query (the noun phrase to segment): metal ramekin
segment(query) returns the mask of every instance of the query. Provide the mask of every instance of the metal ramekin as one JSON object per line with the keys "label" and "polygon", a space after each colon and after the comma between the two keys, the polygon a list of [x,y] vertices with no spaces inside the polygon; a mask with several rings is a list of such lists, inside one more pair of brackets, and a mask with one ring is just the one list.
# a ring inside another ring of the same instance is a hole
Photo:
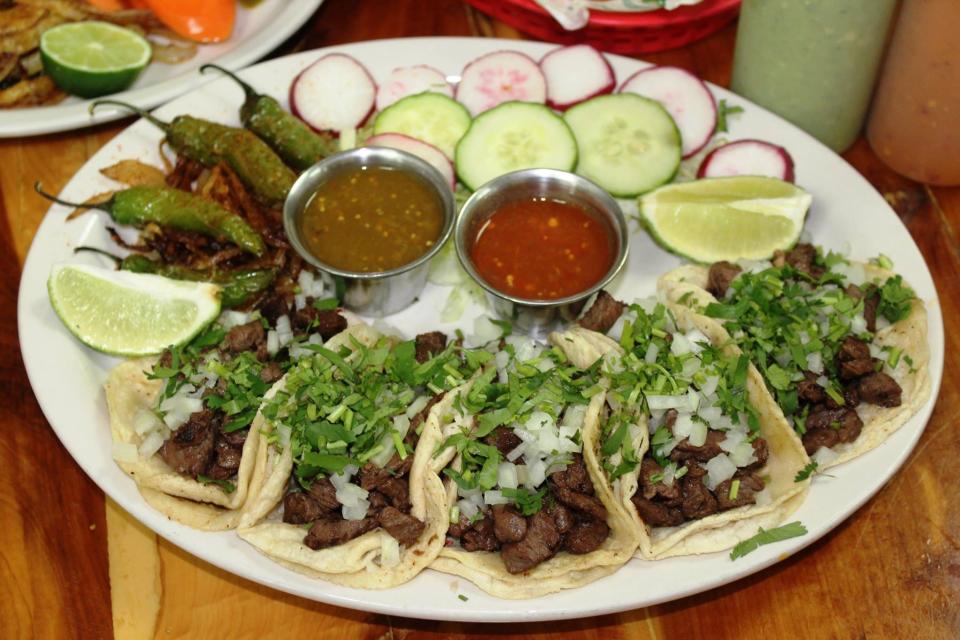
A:
{"label": "metal ramekin", "polygon": [[[626,262],[628,247],[628,226],[618,203],[604,190],[589,180],[572,173],[550,169],[530,169],[509,173],[490,181],[475,192],[463,206],[454,228],[455,247],[461,264],[471,277],[486,290],[493,309],[499,317],[511,321],[514,327],[526,333],[539,336],[549,332],[561,321],[573,321],[587,299],[609,283],[617,274]],[[603,219],[616,243],[613,263],[604,277],[591,287],[571,296],[554,300],[534,300],[518,298],[498,290],[482,278],[475,269],[470,256],[470,249],[483,223],[498,209],[509,202],[532,198],[548,198],[579,205]]]}
{"label": "metal ramekin", "polygon": [[[436,169],[416,156],[394,149],[378,147],[362,147],[329,156],[303,172],[294,184],[284,203],[284,230],[294,249],[308,262],[324,272],[344,282],[343,305],[360,314],[372,316],[385,316],[399,311],[412,304],[425,286],[429,261],[441,248],[450,236],[453,227],[456,210],[452,192],[446,181]],[[424,254],[412,262],[389,271],[369,273],[346,271],[324,263],[311,253],[300,240],[299,220],[309,201],[320,185],[334,176],[355,168],[364,167],[389,167],[410,172],[416,175],[432,188],[441,204],[444,217],[444,225],[434,245]]]}

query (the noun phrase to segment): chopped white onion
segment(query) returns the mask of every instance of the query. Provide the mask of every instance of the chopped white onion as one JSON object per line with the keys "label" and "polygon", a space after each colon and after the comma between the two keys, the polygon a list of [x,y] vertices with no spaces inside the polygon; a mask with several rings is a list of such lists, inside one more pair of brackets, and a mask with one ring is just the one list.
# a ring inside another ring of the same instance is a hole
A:
{"label": "chopped white onion", "polygon": [[707,471],[707,475],[705,481],[706,486],[712,491],[721,483],[731,478],[735,474],[737,467],[726,454],[721,453],[714,457],[704,465]]}
{"label": "chopped white onion", "polygon": [[[164,422],[169,429],[174,430],[186,422],[191,414],[202,410],[203,404],[201,398],[192,398],[179,393],[162,401],[159,408],[164,414]],[[187,393],[188,391],[184,388],[180,392]]]}
{"label": "chopped white onion", "polygon": [[688,403],[686,395],[675,396],[661,395],[648,395],[647,398],[648,405],[651,410],[661,410],[675,408],[686,407]]}
{"label": "chopped white onion", "polygon": [[582,428],[587,410],[587,405],[570,405],[565,411],[560,422],[561,428],[561,435],[566,436],[573,435],[573,432],[564,432],[562,428],[572,428],[575,430]]}
{"label": "chopped white onion", "polygon": [[502,335],[502,329],[498,325],[494,324],[490,318],[484,315],[480,315],[474,322],[474,333],[466,337],[467,345],[473,347],[481,346],[497,339]]}
{"label": "chopped white onion", "polygon": [[622,336],[624,326],[627,320],[626,314],[621,314],[606,334],[618,343]]}
{"label": "chopped white onion", "polygon": [[693,426],[688,439],[688,443],[692,446],[697,447],[703,446],[706,441],[708,429],[705,423],[698,421],[694,421]]}
{"label": "chopped white onion", "polygon": [[543,430],[544,428],[549,429],[555,426],[552,416],[546,412],[538,411],[533,411],[529,417],[523,425],[526,430],[533,432]]}
{"label": "chopped white onion", "polygon": [[133,429],[138,435],[143,436],[149,432],[157,429],[163,426],[162,421],[151,411],[147,409],[140,409],[135,415],[133,421]]}
{"label": "chopped white onion", "polygon": [[674,482],[677,469],[676,463],[671,462],[666,465],[663,470],[663,476],[662,481],[664,485],[668,487],[672,487]]}
{"label": "chopped white onion", "polygon": [[675,333],[670,344],[670,350],[674,355],[679,356],[692,352],[692,346],[688,339],[682,333]]}
{"label": "chopped white onion", "polygon": [[744,441],[737,445],[737,446],[729,455],[731,461],[738,467],[745,467],[757,461],[754,448],[751,443]]}
{"label": "chopped white onion", "polygon": [[690,436],[694,426],[694,422],[691,415],[687,413],[683,413],[678,415],[672,429],[674,437],[681,440]]}
{"label": "chopped white onion", "polygon": [[233,327],[248,323],[250,320],[250,314],[232,310],[228,310],[221,313],[219,321],[223,329],[228,330]]}
{"label": "chopped white onion", "polygon": [[510,462],[502,462],[498,468],[498,484],[501,488],[512,489],[516,489],[518,486],[517,470],[516,465]]}
{"label": "chopped white onion", "polygon": [[710,425],[713,425],[722,418],[722,409],[717,406],[708,406],[700,409],[699,416]]}
{"label": "chopped white onion", "polygon": [[468,519],[472,519],[479,511],[479,507],[471,501],[462,499],[457,502],[461,515],[465,516]]}
{"label": "chopped white onion", "polygon": [[112,458],[118,462],[135,463],[138,459],[138,449],[136,445],[132,443],[126,443],[113,441],[112,446]]}
{"label": "chopped white onion", "polygon": [[656,362],[657,357],[659,354],[659,346],[654,342],[650,342],[645,353],[644,360],[647,364],[652,364]]}
{"label": "chopped white onion", "polygon": [[658,301],[656,297],[652,297],[639,298],[634,300],[634,303],[641,307],[642,310],[649,315],[653,313],[657,307]]}
{"label": "chopped white onion", "polygon": [[400,546],[398,541],[389,534],[380,535],[381,539],[380,566],[386,568],[395,567],[400,561]]}
{"label": "chopped white onion", "polygon": [[748,436],[746,432],[741,430],[731,430],[726,432],[726,436],[724,440],[719,443],[720,448],[727,453],[731,453],[736,450],[738,446],[746,440]]}
{"label": "chopped white onion", "polygon": [[806,365],[808,370],[816,374],[821,374],[823,370],[822,354],[818,351],[814,352],[808,353],[806,357]]}
{"label": "chopped white onion", "polygon": [[827,447],[822,447],[813,454],[812,458],[818,465],[821,469],[834,461],[839,456],[836,452]]}
{"label": "chopped white onion", "polygon": [[280,347],[278,335],[276,331],[271,329],[267,333],[266,343],[267,349],[268,354],[272,356],[278,352]]}
{"label": "chopped white onion", "polygon": [[851,322],[851,331],[856,334],[860,334],[867,331],[867,322],[862,314],[858,314],[854,316]]}
{"label": "chopped white onion", "polygon": [[491,490],[484,492],[483,497],[484,503],[489,506],[500,504],[508,504],[512,501],[503,495],[499,490]]}
{"label": "chopped white onion", "polygon": [[719,385],[720,379],[718,375],[707,375],[703,385],[700,388],[701,393],[708,398],[714,396]]}
{"label": "chopped white onion", "polygon": [[505,338],[506,343],[513,346],[516,354],[516,360],[522,363],[533,359],[539,355],[544,350],[538,343],[528,336],[510,335]]}
{"label": "chopped white onion", "polygon": [[294,295],[295,309],[299,311],[306,307],[306,297],[303,293]]}
{"label": "chopped white onion", "polygon": [[827,388],[829,384],[829,380],[826,376],[822,375],[821,375],[816,379],[816,383],[822,387]]}
{"label": "chopped white onion", "polygon": [[158,431],[153,431],[143,440],[138,448],[138,451],[141,457],[148,458],[155,454],[162,446],[164,442],[164,436]]}
{"label": "chopped white onion", "polygon": [[526,447],[526,443],[522,443],[508,453],[506,457],[508,461],[513,462],[520,458],[524,454]]}
{"label": "chopped white onion", "polygon": [[411,419],[423,410],[429,402],[429,397],[424,395],[416,398],[413,401],[405,412],[406,417]]}
{"label": "chopped white onion", "polygon": [[539,485],[543,483],[546,478],[546,473],[547,465],[541,460],[535,460],[535,461],[526,465],[526,481],[524,485],[531,490],[535,490]]}
{"label": "chopped white onion", "polygon": [[[345,520],[360,520],[366,517],[367,512],[369,508],[368,492],[357,485],[347,482],[338,487],[336,491],[336,500],[343,505],[342,514]],[[331,482],[333,482],[335,476],[331,476]]]}
{"label": "chopped white onion", "polygon": [[691,351],[695,353],[699,353],[704,349],[704,345],[710,345],[710,339],[699,330],[695,328],[688,332],[687,332],[685,336],[689,343]]}
{"label": "chopped white onion", "polygon": [[281,315],[276,322],[276,330],[280,346],[282,347],[287,345],[292,341],[294,337],[290,320],[287,315]]}

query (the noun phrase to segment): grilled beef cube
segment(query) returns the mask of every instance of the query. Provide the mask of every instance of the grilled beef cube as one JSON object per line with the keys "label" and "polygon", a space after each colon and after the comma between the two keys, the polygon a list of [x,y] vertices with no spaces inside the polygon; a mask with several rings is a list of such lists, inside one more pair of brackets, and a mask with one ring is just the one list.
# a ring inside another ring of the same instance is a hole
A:
{"label": "grilled beef cube", "polygon": [[392,477],[378,486],[378,488],[389,500],[392,506],[405,513],[408,513],[411,507],[409,500],[409,489],[407,479]]}
{"label": "grilled beef cube", "polygon": [[336,489],[329,478],[315,478],[310,485],[308,492],[323,508],[329,511],[339,510],[341,506],[336,497]]}
{"label": "grilled beef cube", "polygon": [[294,312],[291,321],[292,328],[298,333],[317,333],[326,341],[346,329],[348,324],[346,320],[337,309],[318,310],[312,306],[308,305]]}
{"label": "grilled beef cube", "polygon": [[717,500],[700,479],[684,477],[682,483],[683,500],[681,504],[681,510],[685,518],[692,520],[699,519],[716,513],[718,509]]}
{"label": "grilled beef cube", "polygon": [[577,492],[555,484],[553,484],[551,488],[555,498],[565,505],[575,510],[588,514],[593,517],[605,521],[607,517],[607,512],[606,508],[600,500],[595,496]]}
{"label": "grilled beef cube", "polygon": [[491,508],[491,512],[494,524],[494,533],[496,537],[501,543],[516,542],[520,541],[525,535],[527,528],[527,520],[511,505],[495,505]]}
{"label": "grilled beef cube", "polygon": [[669,507],[665,505],[643,497],[637,493],[631,499],[642,521],[649,527],[669,527],[681,525],[684,521],[684,517],[679,507]]}
{"label": "grilled beef cube", "polygon": [[817,254],[816,249],[812,244],[804,243],[799,243],[792,249],[784,254],[783,258],[785,262],[797,270],[814,278],[818,278],[823,275],[824,269],[816,265],[815,261]]}
{"label": "grilled beef cube", "polygon": [[499,426],[484,438],[484,442],[489,445],[495,446],[504,457],[523,442],[510,428],[503,426]]}
{"label": "grilled beef cube", "polygon": [[890,376],[883,372],[875,372],[861,378],[857,384],[857,391],[861,401],[883,407],[895,407],[900,406],[902,399],[902,390],[899,384]]}
{"label": "grilled beef cube", "polygon": [[280,379],[283,375],[283,371],[279,364],[270,361],[260,372],[260,377],[263,382],[270,384]]}
{"label": "grilled beef cube", "polygon": [[504,544],[501,550],[501,557],[508,572],[512,574],[517,574],[528,570],[553,556],[559,544],[561,539],[553,518],[542,510],[529,517],[526,534],[522,540],[518,542]]}
{"label": "grilled beef cube", "polygon": [[470,530],[466,531],[461,538],[462,547],[467,551],[496,551],[499,547],[499,543],[495,535],[494,524],[493,519],[488,515],[473,524]]}
{"label": "grilled beef cube", "polygon": [[338,518],[317,520],[311,527],[304,540],[305,545],[314,550],[337,546],[375,529],[379,526],[376,518],[368,517],[361,520],[346,520]]}
{"label": "grilled beef cube", "polygon": [[838,370],[839,378],[844,381],[850,381],[864,376],[876,371],[879,364],[879,360],[872,358],[861,359],[838,362]]}
{"label": "grilled beef cube", "polygon": [[193,477],[205,473],[213,457],[216,437],[219,426],[217,416],[212,410],[206,409],[190,415],[187,421],[177,429],[161,447],[159,452],[164,461],[178,473]]}
{"label": "grilled beef cube", "polygon": [[722,432],[710,429],[707,434],[706,440],[703,445],[696,447],[690,444],[688,439],[684,439],[674,448],[669,457],[672,461],[681,462],[692,459],[702,462],[707,462],[723,451],[718,444],[725,439],[726,435]]}
{"label": "grilled beef cube", "polygon": [[425,523],[414,517],[406,514],[394,507],[388,506],[380,511],[377,518],[380,525],[403,546],[409,547],[414,545],[425,529]]}
{"label": "grilled beef cube", "polygon": [[720,261],[712,264],[709,269],[707,291],[719,299],[724,298],[731,283],[742,271],[741,267],[727,261]]}
{"label": "grilled beef cube", "polygon": [[325,509],[321,504],[305,492],[290,492],[284,496],[283,503],[283,522],[291,524],[303,524],[310,523],[330,515],[329,510]]}
{"label": "grilled beef cube", "polygon": [[861,300],[864,296],[864,292],[856,285],[851,283],[844,288],[844,292],[847,296],[856,300]]}
{"label": "grilled beef cube", "polygon": [[851,442],[858,437],[863,426],[861,419],[853,408],[829,409],[823,407],[808,416],[805,424],[806,432],[802,438],[805,449],[810,456],[821,447],[832,447],[842,442]]}
{"label": "grilled beef cube", "polygon": [[551,506],[546,509],[547,513],[553,518],[556,527],[559,533],[563,534],[570,530],[575,521],[572,511],[562,504],[558,502],[554,502]]}
{"label": "grilled beef cube", "polygon": [[826,396],[824,389],[816,381],[818,376],[814,373],[809,371],[804,372],[805,379],[797,383],[797,394],[801,402],[812,404],[823,403]]}
{"label": "grilled beef cube", "polygon": [[864,309],[863,313],[866,324],[867,330],[873,333],[876,332],[877,311],[881,298],[879,289],[872,285],[868,290],[864,302]]}
{"label": "grilled beef cube", "polygon": [[565,488],[578,493],[593,494],[594,490],[592,483],[581,454],[576,454],[573,458],[572,462],[562,471],[555,472],[550,475],[550,481],[557,486]]}
{"label": "grilled beef cube", "polygon": [[836,356],[837,362],[843,362],[867,359],[871,358],[869,347],[867,343],[854,336],[847,336],[840,345]]}
{"label": "grilled beef cube", "polygon": [[843,403],[837,403],[831,396],[826,396],[822,404],[828,409],[855,408],[860,402],[859,393],[857,387],[857,381],[855,380],[849,383],[843,388],[842,393]]}
{"label": "grilled beef cube", "polygon": [[676,408],[672,408],[666,410],[663,416],[663,425],[672,431],[672,429],[678,417],[679,413]]}
{"label": "grilled beef cube", "polygon": [[368,514],[373,515],[377,514],[383,508],[390,505],[390,501],[384,494],[378,491],[372,491],[368,493],[367,499],[369,503],[369,509]]}
{"label": "grilled beef cube", "polygon": [[224,350],[231,353],[240,353],[248,351],[256,351],[258,346],[266,343],[266,333],[263,326],[259,320],[254,320],[245,324],[232,327],[228,332],[223,340],[221,347]]}
{"label": "grilled beef cube", "polygon": [[831,448],[840,443],[839,435],[837,430],[830,428],[807,430],[802,437],[802,441],[805,449],[808,455],[812,455],[822,447]]}
{"label": "grilled beef cube", "polygon": [[[763,490],[765,483],[756,475],[751,473],[743,474],[739,471],[734,477],[718,484],[714,491],[720,511],[756,503],[755,494]],[[734,480],[740,481],[736,498],[730,499],[730,490]]]}
{"label": "grilled beef cube", "polygon": [[661,481],[655,482],[651,480],[652,476],[662,474],[663,470],[657,462],[651,458],[644,457],[641,463],[639,483],[640,483],[640,492],[645,499],[653,499],[659,497],[665,502],[670,502],[675,501],[681,497],[679,483],[675,482],[669,487]]}
{"label": "grilled beef cube", "polygon": [[359,483],[362,488],[368,491],[378,489],[385,483],[394,478],[400,478],[409,472],[412,465],[413,459],[413,455],[407,455],[406,458],[401,459],[398,454],[394,454],[385,467],[382,468],[371,462],[366,463],[361,469],[359,473]]}
{"label": "grilled beef cube", "polygon": [[600,290],[591,306],[577,321],[581,327],[602,333],[609,331],[626,308],[626,304],[616,299],[604,290]]}
{"label": "grilled beef cube", "polygon": [[262,316],[268,321],[271,326],[275,326],[278,319],[284,315],[288,315],[292,305],[292,296],[286,296],[281,293],[273,293],[262,302],[259,306],[259,310]]}
{"label": "grilled beef cube", "polygon": [[764,467],[769,457],[769,448],[765,439],[761,438],[758,438],[751,443],[752,444],[757,461],[744,468],[751,471],[760,469]]}
{"label": "grilled beef cube", "polygon": [[453,538],[458,539],[462,538],[466,531],[470,529],[471,525],[468,518],[461,513],[457,523],[450,524],[447,533],[447,535]]}
{"label": "grilled beef cube", "polygon": [[430,359],[431,357],[440,353],[445,349],[447,342],[447,336],[443,333],[438,331],[434,331],[417,335],[415,339],[415,358],[419,363],[423,363]]}
{"label": "grilled beef cube", "polygon": [[242,455],[242,448],[231,446],[225,439],[217,438],[214,449],[214,455],[213,462],[208,469],[206,475],[216,480],[225,480],[235,475],[239,468]]}
{"label": "grilled beef cube", "polygon": [[577,522],[563,537],[563,547],[569,552],[575,554],[586,554],[598,549],[608,537],[610,531],[608,525],[603,521],[595,519],[588,519]]}
{"label": "grilled beef cube", "polygon": [[249,432],[249,428],[240,429],[228,432],[227,433],[224,429],[225,424],[221,422],[217,439],[218,441],[223,440],[230,444],[233,447],[237,447],[242,448],[245,444]]}

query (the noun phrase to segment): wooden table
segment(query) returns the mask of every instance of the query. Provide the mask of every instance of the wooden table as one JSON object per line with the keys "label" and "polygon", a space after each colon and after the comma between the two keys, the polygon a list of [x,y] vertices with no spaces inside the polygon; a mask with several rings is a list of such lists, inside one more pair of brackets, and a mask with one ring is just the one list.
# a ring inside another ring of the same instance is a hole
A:
{"label": "wooden table", "polygon": [[[957,380],[960,363],[960,306],[951,295],[960,292],[960,188],[926,188],[898,177],[883,167],[862,140],[845,156],[892,202],[928,261],[941,296],[948,348],[943,385],[936,410],[919,444],[903,468],[876,497],[824,539],[769,570],[726,587],[664,605],[597,618],[557,623],[499,626],[428,622],[349,611],[271,591],[205,564],[141,527],[102,495],[59,444],[29,388],[17,341],[15,309],[20,268],[47,206],[30,188],[37,178],[56,193],[90,156],[129,122],[120,122],[84,131],[0,142],[0,269],[7,275],[0,285],[0,339],[7,358],[0,363],[0,380],[6,396],[0,411],[0,638],[180,638],[408,638],[524,635],[529,637],[720,638],[960,638],[960,490],[958,421],[960,404]],[[306,28],[277,53],[384,37],[443,35],[522,37],[511,29],[487,19],[456,0],[393,0],[389,3],[327,0]],[[654,62],[681,66],[718,85],[728,84],[735,29],[733,25],[713,37],[681,50],[646,57]]]}

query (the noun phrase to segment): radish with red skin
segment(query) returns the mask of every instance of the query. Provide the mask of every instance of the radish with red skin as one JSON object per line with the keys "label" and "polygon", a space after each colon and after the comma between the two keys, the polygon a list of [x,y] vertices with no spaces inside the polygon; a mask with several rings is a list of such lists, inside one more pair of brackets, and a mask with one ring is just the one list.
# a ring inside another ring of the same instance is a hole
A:
{"label": "radish with red skin", "polygon": [[725,177],[743,175],[771,177],[794,183],[794,162],[788,151],[782,147],[762,140],[748,139],[729,143],[715,149],[705,157],[698,170],[697,178]]}
{"label": "radish with red skin", "polygon": [[339,132],[360,127],[374,111],[376,86],[370,74],[360,62],[348,55],[335,53],[324,56],[304,69],[294,80],[290,89],[290,99],[291,111],[315,130]]}
{"label": "radish with red skin", "polygon": [[475,116],[504,102],[515,101],[538,103],[542,104],[546,102],[546,80],[538,64],[527,55],[514,51],[498,51],[480,57],[467,64],[463,70],[456,92],[456,99],[470,111],[471,115]]}
{"label": "radish with red skin", "polygon": [[425,64],[407,67],[401,67],[393,70],[383,83],[379,85],[376,97],[376,109],[380,111],[406,96],[428,91],[440,93],[452,98],[454,94],[453,89],[442,72]]}
{"label": "radish with red skin", "polygon": [[557,110],[562,111],[596,96],[611,93],[616,85],[616,78],[613,70],[606,58],[595,47],[585,44],[558,47],[548,52],[539,62],[547,84],[547,105]]}
{"label": "radish with red skin", "polygon": [[433,145],[402,134],[392,133],[385,133],[370,137],[366,142],[366,146],[372,146],[387,147],[410,153],[420,158],[438,170],[453,190],[456,182],[453,165],[450,159],[439,149]]}
{"label": "radish with red skin", "polygon": [[713,96],[706,84],[688,71],[676,67],[660,66],[641,70],[626,80],[619,89],[619,93],[634,93],[660,102],[674,120],[681,134],[683,158],[692,157],[705,146],[713,135],[716,128],[717,118],[717,107]]}

